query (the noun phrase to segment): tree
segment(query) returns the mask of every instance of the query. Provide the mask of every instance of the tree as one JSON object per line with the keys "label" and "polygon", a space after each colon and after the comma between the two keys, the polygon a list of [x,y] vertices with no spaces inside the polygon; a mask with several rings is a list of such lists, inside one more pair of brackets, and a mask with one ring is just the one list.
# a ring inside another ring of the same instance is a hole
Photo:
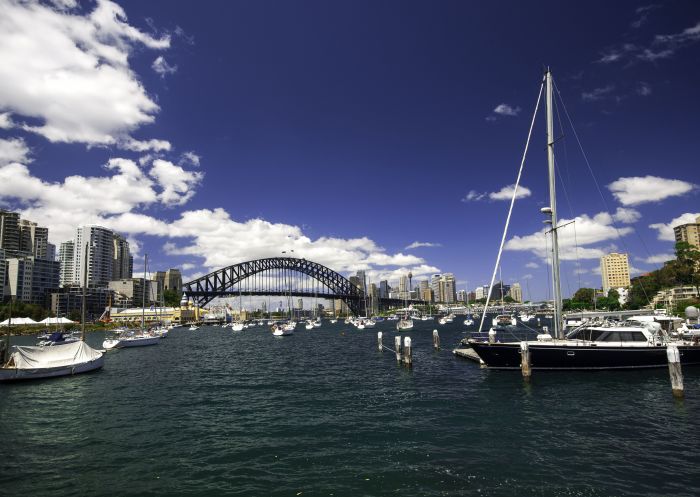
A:
{"label": "tree", "polygon": [[572,300],[579,302],[583,302],[592,303],[594,298],[594,289],[590,288],[581,288],[574,293],[573,297],[572,295]]}
{"label": "tree", "polygon": [[700,252],[692,245],[687,242],[679,242],[675,244],[675,249],[679,283],[686,285],[694,285],[698,291],[700,285]]}
{"label": "tree", "polygon": [[182,297],[182,293],[174,289],[165,289],[163,292],[164,301],[166,306],[173,307],[178,307],[180,303]]}

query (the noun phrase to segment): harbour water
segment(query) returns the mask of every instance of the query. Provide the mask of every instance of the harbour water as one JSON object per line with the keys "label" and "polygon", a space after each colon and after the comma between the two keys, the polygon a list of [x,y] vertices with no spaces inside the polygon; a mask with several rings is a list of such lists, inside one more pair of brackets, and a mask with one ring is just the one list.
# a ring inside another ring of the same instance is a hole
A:
{"label": "harbour water", "polygon": [[[385,331],[385,345],[393,346],[393,321],[362,331],[341,323],[307,331],[300,326],[292,337],[274,338],[266,327],[236,333],[223,328],[176,329],[157,346],[108,352],[103,371],[74,377],[0,386],[0,438],[3,450],[0,466],[0,495],[62,496],[163,495],[380,496],[384,495],[575,496],[639,495],[700,496],[700,471],[696,467],[700,441],[700,369],[686,368],[684,402],[672,399],[667,370],[585,373],[535,373],[531,385],[524,384],[519,372],[490,371],[452,356],[451,349],[465,334],[461,318],[449,325],[440,326],[435,322],[417,322],[411,333],[414,350],[412,370],[397,365],[393,353],[377,351],[377,331]],[[444,350],[432,351],[431,330],[439,329]],[[104,335],[92,332],[87,341],[98,348]],[[12,343],[31,342],[30,337],[19,337]]]}

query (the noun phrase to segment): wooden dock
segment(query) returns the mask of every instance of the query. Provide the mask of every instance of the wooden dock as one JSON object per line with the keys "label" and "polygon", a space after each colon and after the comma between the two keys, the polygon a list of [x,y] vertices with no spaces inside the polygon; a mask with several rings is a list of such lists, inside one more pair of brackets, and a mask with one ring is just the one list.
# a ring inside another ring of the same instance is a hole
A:
{"label": "wooden dock", "polygon": [[453,350],[454,354],[459,357],[470,360],[483,365],[483,363],[476,352],[470,347],[466,348],[458,348]]}

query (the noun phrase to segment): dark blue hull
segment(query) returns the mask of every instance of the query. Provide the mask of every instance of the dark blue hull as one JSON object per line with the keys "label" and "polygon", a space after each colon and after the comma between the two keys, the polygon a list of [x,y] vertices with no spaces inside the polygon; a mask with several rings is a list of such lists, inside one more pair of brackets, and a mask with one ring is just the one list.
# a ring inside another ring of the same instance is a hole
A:
{"label": "dark blue hull", "polygon": [[[547,345],[529,344],[532,370],[589,370],[654,368],[667,366],[666,346],[634,347],[592,345],[588,346]],[[471,346],[490,369],[521,369],[520,343],[496,343],[472,342]],[[700,346],[678,346],[682,365],[700,365]]]}

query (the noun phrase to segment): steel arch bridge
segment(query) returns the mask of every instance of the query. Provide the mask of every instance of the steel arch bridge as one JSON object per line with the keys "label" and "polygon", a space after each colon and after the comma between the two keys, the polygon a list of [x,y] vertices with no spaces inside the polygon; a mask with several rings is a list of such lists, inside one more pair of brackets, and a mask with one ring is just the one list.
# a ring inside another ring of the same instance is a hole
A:
{"label": "steel arch bridge", "polygon": [[365,293],[342,275],[322,265],[305,259],[288,257],[281,257],[248,261],[223,268],[189,282],[183,284],[183,292],[197,304],[203,307],[217,297],[231,297],[241,295],[284,295],[302,297],[315,297],[329,299],[342,299],[354,315],[360,314],[364,310]]}

